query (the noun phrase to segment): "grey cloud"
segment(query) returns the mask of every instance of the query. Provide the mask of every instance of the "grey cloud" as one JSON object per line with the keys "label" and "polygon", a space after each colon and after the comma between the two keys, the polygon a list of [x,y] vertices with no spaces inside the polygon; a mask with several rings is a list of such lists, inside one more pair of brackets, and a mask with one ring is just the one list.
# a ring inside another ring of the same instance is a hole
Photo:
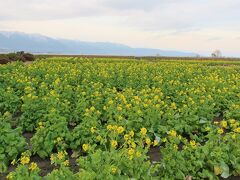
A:
{"label": "grey cloud", "polygon": [[54,1],[56,0],[41,0],[43,1],[35,0],[28,0],[30,1],[24,0],[20,1],[16,0],[7,0],[9,1],[0,0],[1,7],[0,16],[0,20],[44,20],[61,19],[81,17],[97,16],[106,12],[104,7],[96,6],[93,5],[96,4],[97,0],[80,1],[74,0],[70,0],[66,1],[62,0]]}
{"label": "grey cloud", "polygon": [[[240,21],[240,12],[238,9],[240,5],[240,1],[232,0],[197,0],[148,0],[90,0],[86,1],[72,0],[20,0],[0,0],[1,9],[0,14],[0,20],[4,21],[15,20],[49,20],[70,19],[84,17],[92,17],[97,18],[101,16],[107,16],[112,18],[116,17],[116,22],[121,26],[138,29],[146,31],[158,31],[169,30],[179,32],[191,29],[211,27],[217,27],[221,28],[225,26],[234,28],[239,27]],[[121,17],[121,16],[126,19],[119,23],[117,17]]]}
{"label": "grey cloud", "polygon": [[187,1],[173,1],[170,3],[165,3],[164,8],[159,7],[151,10],[151,12],[145,12],[141,15],[143,16],[131,17],[131,15],[128,19],[128,24],[134,26],[139,27],[145,30],[161,31],[162,29],[169,30],[173,30],[177,32],[184,30],[191,29],[198,29],[215,27],[220,29],[223,28],[230,27],[235,29],[239,27],[240,23],[240,19],[236,17],[240,17],[240,11],[237,11],[238,4],[240,5],[238,2],[229,0],[223,0],[225,3],[214,0],[210,1],[210,2],[205,0],[193,1],[185,0]]}

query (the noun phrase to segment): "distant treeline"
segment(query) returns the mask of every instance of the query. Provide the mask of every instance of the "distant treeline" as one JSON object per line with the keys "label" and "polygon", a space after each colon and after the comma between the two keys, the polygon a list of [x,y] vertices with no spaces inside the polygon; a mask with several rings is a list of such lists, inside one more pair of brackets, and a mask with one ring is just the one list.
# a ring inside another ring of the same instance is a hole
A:
{"label": "distant treeline", "polygon": [[58,57],[74,57],[91,58],[109,58],[126,59],[134,59],[139,60],[143,59],[148,60],[204,60],[202,61],[206,60],[227,61],[240,61],[240,58],[236,58],[222,57],[186,57],[174,57],[156,56],[123,56],[99,55],[56,55],[50,54],[52,55],[34,55],[38,58]]}
{"label": "distant treeline", "polygon": [[5,64],[10,62],[19,61],[25,62],[28,61],[33,61],[35,60],[35,56],[29,53],[25,53],[24,51],[20,51],[20,52],[5,54],[0,54],[0,64]]}
{"label": "distant treeline", "polygon": [[123,59],[148,60],[152,61],[161,60],[192,60],[207,61],[209,60],[214,61],[212,60],[221,61],[240,61],[240,58],[217,57],[174,57],[154,56],[121,56],[101,55],[62,55],[46,54],[40,55],[42,54],[36,55],[35,55],[28,53],[23,52],[25,51],[20,51],[20,52],[5,54],[0,54],[0,64],[5,64],[9,62],[18,61],[22,61],[24,62],[29,61],[33,61],[36,59],[43,59],[51,57],[59,57],[86,58],[110,58]]}

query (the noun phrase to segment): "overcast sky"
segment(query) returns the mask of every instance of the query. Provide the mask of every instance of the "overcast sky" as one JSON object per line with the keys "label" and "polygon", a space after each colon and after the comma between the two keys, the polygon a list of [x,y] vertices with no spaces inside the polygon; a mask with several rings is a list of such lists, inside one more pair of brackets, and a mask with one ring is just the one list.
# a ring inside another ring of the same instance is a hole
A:
{"label": "overcast sky", "polygon": [[97,41],[121,43],[135,47],[146,47],[170,50],[178,50],[194,52],[207,55],[216,49],[220,49],[225,56],[240,56],[240,0],[85,0],[0,0],[0,30],[11,31],[19,31],[29,33],[38,33],[57,38],[62,38],[75,39],[85,41]]}

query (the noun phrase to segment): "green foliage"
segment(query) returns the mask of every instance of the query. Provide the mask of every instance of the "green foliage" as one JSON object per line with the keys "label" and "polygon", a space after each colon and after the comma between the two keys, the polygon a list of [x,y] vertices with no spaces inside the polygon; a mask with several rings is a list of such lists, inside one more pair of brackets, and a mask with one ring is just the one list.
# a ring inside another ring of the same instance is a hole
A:
{"label": "green foliage", "polygon": [[72,180],[76,180],[78,179],[76,175],[70,170],[70,168],[62,166],[58,169],[56,169],[54,170],[43,179],[50,180],[61,180],[65,179]]}
{"label": "green foliage", "polygon": [[37,168],[33,170],[29,169],[30,167],[30,165],[19,165],[14,172],[9,173],[7,177],[9,179],[13,179],[24,180],[28,179],[29,180],[41,180],[42,178],[39,174],[40,170],[37,166]]}
{"label": "green foliage", "polygon": [[127,179],[132,178],[141,179],[145,179],[151,176],[154,171],[154,170],[151,171],[152,166],[150,162],[148,161],[147,160],[147,156],[143,154],[139,157],[134,157],[133,159],[129,159],[128,151],[125,150],[127,149],[122,149],[118,150],[113,150],[107,151],[97,150],[88,154],[88,156],[79,158],[78,161],[80,168],[79,177],[81,177],[85,179],[103,179],[107,177],[109,179]]}
{"label": "green foliage", "polygon": [[21,132],[22,134],[21,128],[12,129],[10,122],[11,122],[11,116],[9,113],[5,113],[5,114],[0,116],[0,131],[1,129],[0,138],[0,172],[3,172],[7,170],[7,167],[9,162],[17,157],[19,153],[21,153],[26,145],[25,139],[22,137]]}
{"label": "green foliage", "polygon": [[[23,149],[24,145],[21,135],[21,129],[33,133],[28,149],[43,158],[54,157],[58,168],[46,177],[50,179],[61,179],[61,177],[72,179],[78,179],[82,177],[86,179],[125,179],[162,179],[212,179],[225,178],[232,175],[240,176],[240,145],[239,141],[240,125],[239,121],[240,97],[240,67],[238,62],[228,63],[228,67],[221,66],[226,62],[172,61],[159,61],[108,59],[62,58],[48,58],[26,66],[22,63],[18,62],[0,66],[0,111],[2,115],[7,111],[13,114],[14,120],[2,120],[1,126],[5,133],[0,133],[0,142],[4,143],[0,148],[0,158],[6,165],[1,169],[6,169],[7,162],[15,158]],[[61,154],[53,155],[57,153],[72,149],[73,155],[78,157],[78,163],[81,170],[74,174],[71,169],[62,163]],[[152,146],[160,148],[161,161],[153,163],[148,162],[150,158],[147,153]],[[14,140],[5,142],[6,136]],[[11,123],[18,128],[12,128]]]}
{"label": "green foliage", "polygon": [[60,150],[64,150],[69,146],[65,143],[66,139],[69,139],[70,135],[67,125],[66,119],[65,118],[58,115],[57,115],[55,111],[53,111],[52,114],[47,115],[46,118],[45,122],[39,122],[39,127],[38,127],[36,132],[32,138],[31,141],[32,147],[32,151],[38,154],[41,158],[49,156],[52,152],[54,148],[55,148],[60,151]]}

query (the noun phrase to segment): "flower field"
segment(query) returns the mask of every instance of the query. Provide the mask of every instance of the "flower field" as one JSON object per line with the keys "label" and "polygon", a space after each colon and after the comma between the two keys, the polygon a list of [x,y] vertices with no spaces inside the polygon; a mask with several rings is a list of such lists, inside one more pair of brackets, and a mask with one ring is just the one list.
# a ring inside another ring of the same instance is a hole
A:
{"label": "flower field", "polygon": [[[18,62],[0,66],[0,178],[15,179],[45,179],[49,180],[62,179],[90,179],[162,179],[166,180],[177,179],[216,179],[240,176],[240,62],[192,61],[158,61],[113,59],[93,59],[56,57],[40,60],[28,65]],[[44,173],[40,162],[45,161],[49,162],[47,167],[48,171]]]}

